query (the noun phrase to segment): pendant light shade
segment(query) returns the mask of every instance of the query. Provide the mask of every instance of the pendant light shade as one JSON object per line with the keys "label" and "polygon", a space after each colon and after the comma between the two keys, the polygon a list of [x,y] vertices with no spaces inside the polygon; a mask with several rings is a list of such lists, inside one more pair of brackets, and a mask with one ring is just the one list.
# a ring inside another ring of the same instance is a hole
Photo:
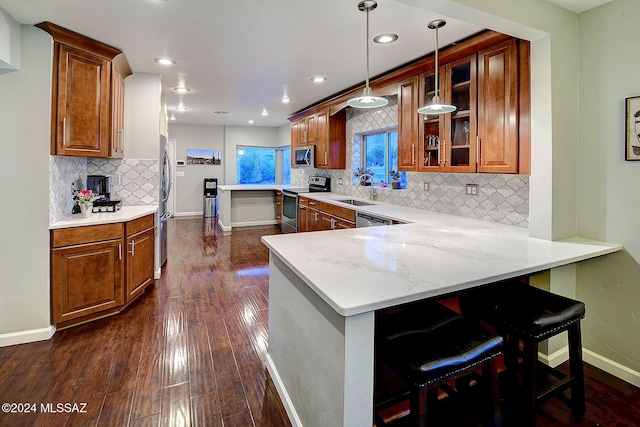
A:
{"label": "pendant light shade", "polygon": [[417,110],[418,114],[430,115],[434,115],[450,113],[456,110],[457,106],[441,103],[439,95],[439,80],[438,35],[438,30],[446,24],[446,20],[435,20],[428,23],[428,28],[435,29],[435,95],[432,99],[432,103],[422,107]]}
{"label": "pendant light shade", "polygon": [[369,85],[369,11],[374,10],[377,6],[377,2],[370,0],[360,1],[358,5],[358,10],[366,12],[366,79],[364,91],[362,96],[350,99],[347,101],[347,105],[356,108],[375,108],[384,106],[388,104],[388,100],[381,97],[374,96],[372,90]]}

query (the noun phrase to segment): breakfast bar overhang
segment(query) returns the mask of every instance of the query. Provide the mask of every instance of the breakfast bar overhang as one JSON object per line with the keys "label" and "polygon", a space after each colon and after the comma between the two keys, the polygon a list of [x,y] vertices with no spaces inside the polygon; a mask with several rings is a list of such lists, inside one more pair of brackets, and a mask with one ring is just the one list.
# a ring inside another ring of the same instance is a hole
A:
{"label": "breakfast bar overhang", "polygon": [[371,427],[373,423],[373,402],[375,311],[405,303],[441,296],[474,287],[548,270],[619,251],[622,246],[577,238],[560,241],[549,241],[528,237],[528,229],[433,212],[423,212],[415,223],[382,227],[329,231],[263,237],[262,241],[270,249],[269,294],[269,346],[266,365],[294,426],[322,426]]}

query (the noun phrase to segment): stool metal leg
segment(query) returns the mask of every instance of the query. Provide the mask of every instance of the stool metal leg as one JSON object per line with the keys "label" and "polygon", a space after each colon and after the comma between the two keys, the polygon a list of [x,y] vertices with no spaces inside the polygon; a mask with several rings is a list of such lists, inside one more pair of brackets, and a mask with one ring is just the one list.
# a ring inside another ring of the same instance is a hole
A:
{"label": "stool metal leg", "polygon": [[568,329],[569,352],[570,366],[570,375],[572,379],[571,388],[571,392],[572,414],[575,420],[579,421],[581,417],[585,412],[585,398],[584,375],[582,359],[582,352],[581,337],[580,322],[578,321]]}
{"label": "stool metal leg", "polygon": [[523,342],[523,358],[522,381],[523,387],[521,391],[522,393],[521,406],[523,426],[536,427],[536,421],[537,379],[538,348],[538,344],[537,340],[524,339]]}

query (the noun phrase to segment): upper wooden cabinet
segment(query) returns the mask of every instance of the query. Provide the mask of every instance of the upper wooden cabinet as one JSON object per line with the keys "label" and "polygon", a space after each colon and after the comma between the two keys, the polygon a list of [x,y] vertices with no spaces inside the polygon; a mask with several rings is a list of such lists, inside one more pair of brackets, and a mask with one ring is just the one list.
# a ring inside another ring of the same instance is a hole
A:
{"label": "upper wooden cabinet", "polygon": [[[528,136],[520,128],[520,121],[527,118],[528,110],[524,111],[521,95],[528,99],[528,68],[518,65],[529,63],[519,59],[518,41],[510,39],[462,58],[455,59],[439,68],[440,79],[439,86],[440,97],[445,103],[454,104],[458,108],[452,113],[441,115],[419,115],[414,108],[412,92],[415,86],[419,84],[420,105],[430,103],[435,93],[435,70],[424,72],[416,82],[409,78],[399,84],[399,142],[400,170],[409,171],[479,172],[498,173],[529,173],[528,157],[520,155],[521,139],[523,149],[528,150]],[[414,118],[418,120],[418,125],[413,125]],[[519,49],[526,53],[529,49]]]}
{"label": "upper wooden cabinet", "polygon": [[329,109],[325,109],[315,113],[293,120],[291,124],[291,163],[295,168],[294,159],[294,148],[309,145],[315,146],[315,167],[319,169],[344,169],[346,166],[346,113],[344,109],[332,115]]}
{"label": "upper wooden cabinet", "polygon": [[84,157],[123,157],[123,134],[124,78],[131,74],[131,70],[126,59],[120,50],[91,39],[48,22],[44,22],[37,26],[52,35],[54,42],[52,101],[52,111],[51,154]]}

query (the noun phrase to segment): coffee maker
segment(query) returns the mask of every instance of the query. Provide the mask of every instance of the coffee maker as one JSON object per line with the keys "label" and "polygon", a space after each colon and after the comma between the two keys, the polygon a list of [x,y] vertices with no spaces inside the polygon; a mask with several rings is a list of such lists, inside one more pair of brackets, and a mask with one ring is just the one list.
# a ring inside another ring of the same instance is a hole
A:
{"label": "coffee maker", "polygon": [[111,199],[112,185],[112,176],[96,175],[87,175],[87,189],[102,196],[101,198],[93,202],[93,212],[114,212],[119,211],[122,205],[121,201]]}
{"label": "coffee maker", "polygon": [[87,189],[93,192],[102,196],[101,200],[106,201],[110,201],[111,192],[112,188],[112,176],[96,175],[87,175]]}

